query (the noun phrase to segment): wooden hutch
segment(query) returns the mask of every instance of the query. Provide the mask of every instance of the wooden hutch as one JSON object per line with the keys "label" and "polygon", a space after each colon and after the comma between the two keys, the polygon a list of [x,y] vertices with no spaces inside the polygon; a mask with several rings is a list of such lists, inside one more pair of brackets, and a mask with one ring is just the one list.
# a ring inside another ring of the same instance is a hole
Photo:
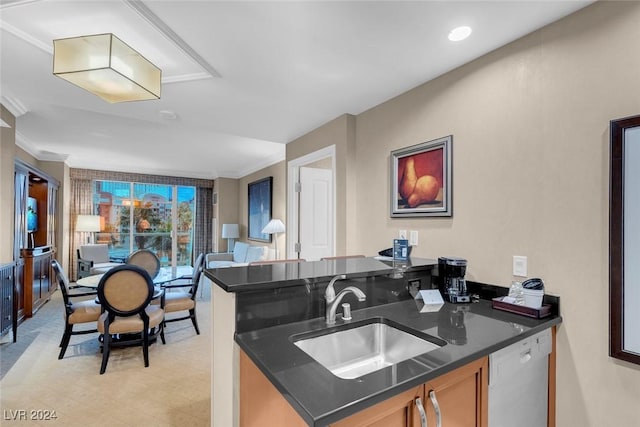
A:
{"label": "wooden hutch", "polygon": [[52,272],[51,262],[54,257],[56,247],[57,205],[57,195],[59,184],[57,180],[25,163],[16,158],[15,169],[15,222],[14,251],[16,287],[17,321],[31,317],[50,297],[57,288],[57,283]]}

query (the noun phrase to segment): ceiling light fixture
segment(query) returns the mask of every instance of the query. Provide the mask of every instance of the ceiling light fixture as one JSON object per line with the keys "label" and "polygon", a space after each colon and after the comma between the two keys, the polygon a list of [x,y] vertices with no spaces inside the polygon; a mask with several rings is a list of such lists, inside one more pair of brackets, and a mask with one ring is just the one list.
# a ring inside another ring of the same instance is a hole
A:
{"label": "ceiling light fixture", "polygon": [[53,74],[66,80],[96,95],[110,103],[156,99],[160,99],[161,87],[161,70],[125,43],[111,33],[101,34],[54,40],[54,55]]}
{"label": "ceiling light fixture", "polygon": [[449,40],[452,41],[460,41],[466,39],[472,33],[472,29],[470,27],[466,26],[462,26],[452,29],[448,36]]}

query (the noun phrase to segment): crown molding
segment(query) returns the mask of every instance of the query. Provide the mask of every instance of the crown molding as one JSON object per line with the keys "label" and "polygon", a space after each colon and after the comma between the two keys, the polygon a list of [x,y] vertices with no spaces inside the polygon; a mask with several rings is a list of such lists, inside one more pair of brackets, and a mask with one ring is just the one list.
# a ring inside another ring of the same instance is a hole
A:
{"label": "crown molding", "polygon": [[222,171],[217,175],[220,177],[238,179],[246,176],[270,166],[285,160],[286,156],[285,150],[281,151],[283,152],[264,158],[261,162],[257,163],[253,163],[250,167],[245,169],[232,171]]}
{"label": "crown molding", "polygon": [[173,43],[195,62],[199,65],[212,77],[222,77],[218,71],[201,56],[186,42],[177,34],[163,21],[155,14],[140,0],[121,0],[127,5],[135,11],[166,38]]}
{"label": "crown molding", "polygon": [[204,72],[200,73],[194,73],[165,77],[162,78],[162,83],[164,84],[177,83],[197,80],[201,80],[208,79],[212,77],[209,73]]}
{"label": "crown molding", "polygon": [[53,56],[53,46],[45,43],[28,34],[12,25],[0,20],[0,27],[8,32],[32,45],[41,50]]}
{"label": "crown molding", "polygon": [[15,133],[15,139],[16,145],[35,158],[40,161],[47,161],[64,162],[68,159],[69,155],[67,154],[62,154],[39,150],[32,141],[31,141],[21,133],[17,130]]}
{"label": "crown molding", "polygon": [[16,118],[25,114],[29,111],[18,99],[12,97],[8,97],[3,94],[0,98],[0,103],[5,106],[10,113]]}

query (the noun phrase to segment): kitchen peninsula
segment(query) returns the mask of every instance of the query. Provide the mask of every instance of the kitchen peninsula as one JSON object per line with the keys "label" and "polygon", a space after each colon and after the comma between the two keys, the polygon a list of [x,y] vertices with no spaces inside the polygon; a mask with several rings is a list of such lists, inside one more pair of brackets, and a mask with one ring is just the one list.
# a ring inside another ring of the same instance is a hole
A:
{"label": "kitchen peninsula", "polygon": [[[208,270],[204,273],[214,284],[212,294],[214,332],[213,343],[212,419],[214,426],[240,426],[240,411],[261,411],[260,406],[269,400],[251,398],[251,402],[240,401],[251,395],[241,388],[241,369],[272,384],[282,405],[292,409],[290,425],[328,426],[407,393],[419,396],[422,389],[422,402],[426,401],[423,384],[432,383],[474,364],[479,388],[486,408],[486,356],[522,339],[553,327],[561,322],[556,305],[554,314],[544,319],[534,319],[492,309],[490,300],[485,299],[469,304],[445,304],[435,312],[420,312],[421,302],[415,301],[408,291],[408,282],[426,289],[432,288],[432,275],[437,271],[437,263],[432,260],[412,259],[408,266],[399,266],[369,258],[287,264],[276,264]],[[346,286],[356,286],[367,295],[366,301],[360,302],[350,294],[342,301],[351,303],[353,320],[343,321],[339,315],[336,327],[379,319],[420,334],[425,334],[444,344],[437,349],[353,379],[344,379],[335,375],[295,345],[294,341],[311,331],[322,331],[327,329],[324,317],[324,291],[329,281],[339,275],[347,277],[335,283],[336,293]],[[554,352],[548,369],[551,373],[549,384],[551,402],[554,391]],[[486,422],[486,410],[471,409]],[[478,286],[482,297],[485,290]],[[552,401],[548,411],[553,411]]]}

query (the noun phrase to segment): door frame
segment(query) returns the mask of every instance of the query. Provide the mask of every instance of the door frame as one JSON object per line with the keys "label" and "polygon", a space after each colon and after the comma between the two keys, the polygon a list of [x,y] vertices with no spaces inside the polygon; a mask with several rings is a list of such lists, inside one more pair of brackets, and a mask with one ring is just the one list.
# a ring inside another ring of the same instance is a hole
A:
{"label": "door frame", "polygon": [[333,218],[333,245],[332,251],[335,255],[336,245],[336,146],[334,144],[297,158],[292,160],[288,161],[287,184],[287,246],[287,258],[298,258],[298,252],[295,251],[295,246],[299,239],[299,194],[296,190],[296,184],[299,180],[299,171],[300,167],[306,166],[319,160],[330,158],[332,167],[332,181],[331,196],[333,200],[333,212],[330,214]]}

